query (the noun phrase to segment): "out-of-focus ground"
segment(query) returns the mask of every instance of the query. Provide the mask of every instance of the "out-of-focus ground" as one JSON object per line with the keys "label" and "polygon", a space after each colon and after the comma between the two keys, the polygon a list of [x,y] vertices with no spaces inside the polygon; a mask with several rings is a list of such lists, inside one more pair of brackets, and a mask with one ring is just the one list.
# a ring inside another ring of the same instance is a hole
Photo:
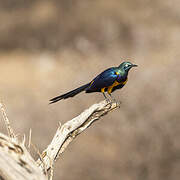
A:
{"label": "out-of-focus ground", "polygon": [[[113,0],[109,1],[101,0],[96,1],[78,0],[56,0],[52,1],[44,0],[19,1],[1,0],[0,5],[0,98],[5,105],[14,130],[21,135],[28,134],[30,127],[32,131],[32,142],[42,151],[51,140],[58,126],[59,122],[63,123],[74,117],[94,103],[101,101],[104,97],[100,94],[81,94],[71,99],[65,100],[53,105],[48,105],[48,99],[84,84],[106,68],[119,65],[122,61],[127,59],[140,66],[130,72],[128,84],[121,90],[115,92],[113,96],[122,101],[121,108],[109,114],[78,137],[68,148],[56,164],[54,179],[73,180],[79,179],[116,180],[180,180],[180,110],[180,90],[179,86],[180,78],[180,4],[178,0],[159,0],[155,1],[145,0]],[[1,121],[1,131],[6,132],[3,122]]]}

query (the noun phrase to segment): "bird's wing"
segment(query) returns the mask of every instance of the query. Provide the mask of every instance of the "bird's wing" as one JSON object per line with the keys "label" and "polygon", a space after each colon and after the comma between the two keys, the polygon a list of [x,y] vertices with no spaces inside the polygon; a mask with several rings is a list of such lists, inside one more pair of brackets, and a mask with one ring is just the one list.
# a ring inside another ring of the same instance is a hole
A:
{"label": "bird's wing", "polygon": [[117,72],[113,69],[115,68],[110,68],[104,71],[95,78],[92,81],[89,87],[88,86],[88,90],[94,90],[102,88],[111,86],[114,83],[118,76],[116,73]]}

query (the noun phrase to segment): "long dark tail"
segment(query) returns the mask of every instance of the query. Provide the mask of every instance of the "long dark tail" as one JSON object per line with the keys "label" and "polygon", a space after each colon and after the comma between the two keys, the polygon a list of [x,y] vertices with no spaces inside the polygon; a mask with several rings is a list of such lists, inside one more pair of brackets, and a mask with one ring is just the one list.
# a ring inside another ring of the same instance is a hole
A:
{"label": "long dark tail", "polygon": [[49,100],[51,101],[50,104],[55,103],[58,101],[63,100],[61,99],[65,99],[71,97],[72,97],[85,90],[90,84],[89,82],[88,84],[86,84],[80,87],[69,92],[64,94],[51,99]]}

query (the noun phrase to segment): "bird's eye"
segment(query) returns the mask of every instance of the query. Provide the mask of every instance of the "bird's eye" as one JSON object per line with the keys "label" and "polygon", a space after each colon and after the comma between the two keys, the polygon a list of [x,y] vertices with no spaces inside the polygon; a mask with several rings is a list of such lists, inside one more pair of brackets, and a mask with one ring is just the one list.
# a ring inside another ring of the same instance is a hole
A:
{"label": "bird's eye", "polygon": [[129,65],[130,64],[125,64],[125,67],[128,67]]}

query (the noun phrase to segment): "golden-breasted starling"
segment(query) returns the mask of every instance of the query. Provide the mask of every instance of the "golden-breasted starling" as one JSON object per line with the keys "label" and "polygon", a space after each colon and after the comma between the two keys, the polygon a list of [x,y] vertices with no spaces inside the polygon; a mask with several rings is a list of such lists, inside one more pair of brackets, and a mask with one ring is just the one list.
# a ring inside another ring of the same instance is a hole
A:
{"label": "golden-breasted starling", "polygon": [[111,97],[113,100],[111,93],[116,90],[119,89],[121,89],[126,83],[128,79],[128,74],[129,70],[133,67],[135,67],[138,65],[133,64],[130,62],[123,62],[117,67],[112,67],[107,69],[94,78],[93,80],[86,84],[69,92],[66,93],[51,99],[49,100],[51,101],[50,104],[54,103],[60,100],[75,96],[76,95],[83,91],[84,91],[87,93],[99,92],[103,93],[104,96],[106,100],[108,99],[105,94],[106,91]]}

